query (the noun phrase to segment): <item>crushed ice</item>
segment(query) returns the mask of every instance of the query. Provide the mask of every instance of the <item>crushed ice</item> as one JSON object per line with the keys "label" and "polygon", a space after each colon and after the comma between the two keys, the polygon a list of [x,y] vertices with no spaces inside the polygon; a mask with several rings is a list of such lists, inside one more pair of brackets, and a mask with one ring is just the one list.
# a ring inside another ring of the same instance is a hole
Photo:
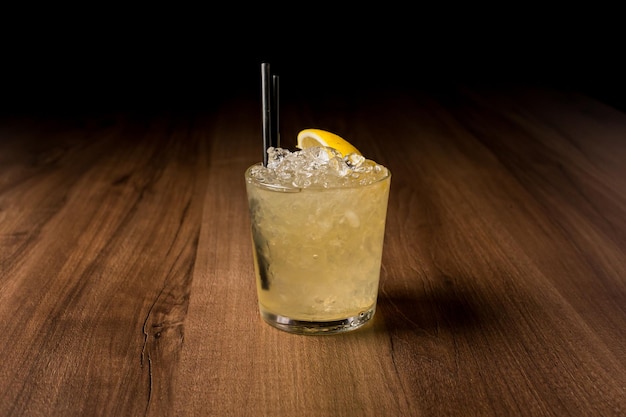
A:
{"label": "crushed ice", "polygon": [[346,187],[357,185],[365,185],[378,181],[387,175],[386,168],[358,154],[349,154],[344,157],[333,148],[313,147],[293,152],[286,149],[270,147],[267,151],[268,155],[267,168],[259,164],[251,169],[251,176],[263,184],[289,188],[323,188]]}

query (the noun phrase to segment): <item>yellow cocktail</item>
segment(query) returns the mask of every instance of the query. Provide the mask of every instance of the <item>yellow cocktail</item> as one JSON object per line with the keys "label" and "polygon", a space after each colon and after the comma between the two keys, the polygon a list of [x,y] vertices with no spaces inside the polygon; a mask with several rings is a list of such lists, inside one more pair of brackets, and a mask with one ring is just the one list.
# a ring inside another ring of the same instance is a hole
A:
{"label": "yellow cocktail", "polygon": [[254,165],[247,170],[245,175],[250,212],[259,307],[263,319],[275,327],[295,333],[334,333],[358,328],[369,320],[375,312],[382,255],[387,205],[391,176],[388,169],[356,154],[343,155],[328,148],[311,147],[294,153],[279,149],[272,149],[268,166]]}

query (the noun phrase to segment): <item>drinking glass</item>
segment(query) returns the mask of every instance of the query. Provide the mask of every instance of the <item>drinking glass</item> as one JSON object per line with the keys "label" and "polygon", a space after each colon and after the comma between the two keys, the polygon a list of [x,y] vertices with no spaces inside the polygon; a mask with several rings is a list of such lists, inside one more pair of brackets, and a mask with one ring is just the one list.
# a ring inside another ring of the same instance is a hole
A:
{"label": "drinking glass", "polygon": [[262,184],[250,175],[251,167],[245,173],[247,195],[249,206],[259,310],[264,321],[275,327],[288,332],[302,334],[331,334],[357,329],[373,318],[376,309],[391,173],[387,169],[384,177],[371,184],[322,188],[289,188]]}

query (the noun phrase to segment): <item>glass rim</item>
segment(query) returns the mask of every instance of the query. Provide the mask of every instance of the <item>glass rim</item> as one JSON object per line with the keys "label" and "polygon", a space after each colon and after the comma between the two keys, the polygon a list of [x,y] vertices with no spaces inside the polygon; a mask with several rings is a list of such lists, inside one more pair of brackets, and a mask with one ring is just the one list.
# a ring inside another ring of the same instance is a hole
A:
{"label": "glass rim", "polygon": [[287,187],[283,185],[275,185],[262,183],[249,175],[251,169],[262,164],[262,162],[257,162],[248,167],[245,171],[245,182],[253,185],[258,188],[270,191],[284,193],[316,192],[323,192],[347,190],[364,188],[375,185],[390,179],[392,175],[390,169],[380,164],[386,171],[386,175],[368,184],[357,184],[344,186],[324,187],[320,186],[310,187]]}

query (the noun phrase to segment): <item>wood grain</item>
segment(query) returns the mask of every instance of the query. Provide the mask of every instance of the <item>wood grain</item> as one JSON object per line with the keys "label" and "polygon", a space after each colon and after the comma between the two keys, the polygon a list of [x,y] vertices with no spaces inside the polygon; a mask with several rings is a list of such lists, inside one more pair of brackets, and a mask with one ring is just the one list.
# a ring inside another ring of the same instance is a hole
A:
{"label": "wood grain", "polygon": [[243,171],[261,158],[259,107],[254,97],[236,97],[207,112],[117,113],[69,117],[7,117],[0,119],[0,318],[0,416],[527,416],[622,416],[626,409],[626,164],[626,114],[576,92],[534,88],[497,90],[462,88],[441,92],[381,92],[308,101],[284,100],[281,117],[283,143],[291,148],[298,129],[315,126],[334,131],[354,142],[365,154],[389,167],[393,173],[377,314],[371,324],[356,332],[334,336],[295,336],[263,324],[258,314]]}

